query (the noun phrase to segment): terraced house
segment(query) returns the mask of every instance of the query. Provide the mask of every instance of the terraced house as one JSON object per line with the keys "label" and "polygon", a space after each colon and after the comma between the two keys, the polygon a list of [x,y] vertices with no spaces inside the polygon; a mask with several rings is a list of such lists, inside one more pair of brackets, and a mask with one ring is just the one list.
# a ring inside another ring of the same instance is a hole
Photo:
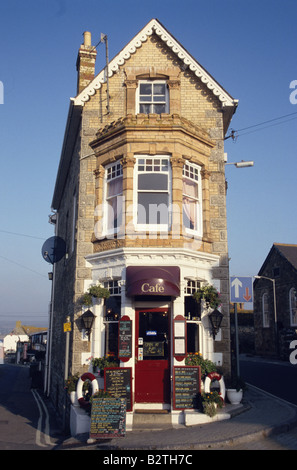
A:
{"label": "terraced house", "polygon": [[[133,414],[138,408],[167,409],[174,420],[180,417],[173,403],[173,369],[183,364],[188,353],[198,352],[222,367],[224,372],[230,371],[229,278],[226,213],[224,138],[238,102],[198,63],[158,20],[152,19],[106,66],[99,74],[95,75],[96,48],[92,46],[90,32],[84,33],[84,42],[79,49],[77,62],[78,84],[76,97],[71,99],[60,163],[52,203],[56,216],[56,234],[66,241],[67,255],[54,266],[50,360],[48,388],[57,406],[63,400],[64,375],[91,370],[90,357],[114,356],[119,362],[119,367],[130,368],[132,400],[129,412]],[[193,300],[193,293],[205,285],[213,285],[219,292],[223,318],[219,331],[213,331],[209,316],[212,310]],[[81,299],[91,286],[100,286],[110,297],[91,301],[91,305],[82,305]],[[63,326],[68,316],[72,326],[69,344],[69,361],[65,363],[66,339]],[[93,319],[92,328],[86,332],[83,321],[86,311]],[[126,326],[128,330],[126,344],[121,335]],[[101,41],[107,46],[106,35]],[[104,44],[99,50],[104,55]]]}

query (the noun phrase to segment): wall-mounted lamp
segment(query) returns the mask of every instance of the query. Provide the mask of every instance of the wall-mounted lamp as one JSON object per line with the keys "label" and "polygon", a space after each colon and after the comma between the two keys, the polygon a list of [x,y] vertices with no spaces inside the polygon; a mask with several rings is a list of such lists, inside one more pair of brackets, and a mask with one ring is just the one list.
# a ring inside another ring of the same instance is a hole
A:
{"label": "wall-mounted lamp", "polygon": [[95,317],[91,310],[86,310],[83,315],[80,317],[83,325],[83,327],[86,331],[87,335],[90,336],[90,334],[93,323]]}
{"label": "wall-mounted lamp", "polygon": [[211,325],[213,337],[214,339],[220,328],[223,317],[223,314],[218,310],[216,308],[213,312],[208,315]]}

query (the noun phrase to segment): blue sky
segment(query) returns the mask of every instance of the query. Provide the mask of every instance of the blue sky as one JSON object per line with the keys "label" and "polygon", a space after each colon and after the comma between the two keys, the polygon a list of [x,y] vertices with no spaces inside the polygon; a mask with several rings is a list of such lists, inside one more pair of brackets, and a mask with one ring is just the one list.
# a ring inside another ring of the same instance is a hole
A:
{"label": "blue sky", "polygon": [[[151,18],[157,18],[171,33],[230,94],[240,102],[230,127],[238,131],[237,140],[226,140],[225,150],[228,154],[228,161],[253,160],[255,164],[253,168],[238,169],[231,165],[226,168],[228,184],[227,203],[230,275],[251,276],[257,273],[273,243],[297,243],[296,206],[297,193],[296,172],[296,148],[297,106],[290,102],[290,83],[297,78],[296,46],[297,42],[297,0],[187,0],[113,1],[85,0],[11,0],[0,4],[0,80],[4,86],[4,103],[0,105],[0,152],[1,157],[0,196],[1,223],[0,230],[0,328],[19,320],[26,324],[46,326],[51,284],[46,275],[52,268],[41,258],[41,248],[44,241],[53,235],[53,228],[48,222],[70,98],[76,95],[76,57],[85,30],[91,31],[94,45],[99,42],[101,32],[108,35],[110,60]],[[100,71],[104,63],[104,47],[99,45],[96,73]],[[283,116],[288,116],[269,123],[265,122]]]}

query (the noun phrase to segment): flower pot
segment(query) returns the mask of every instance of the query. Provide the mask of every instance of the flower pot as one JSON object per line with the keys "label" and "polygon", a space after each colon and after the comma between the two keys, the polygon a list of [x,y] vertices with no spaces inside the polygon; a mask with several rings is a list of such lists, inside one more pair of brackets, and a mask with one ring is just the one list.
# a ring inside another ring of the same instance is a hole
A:
{"label": "flower pot", "polygon": [[231,404],[240,404],[243,396],[243,390],[236,391],[238,390],[235,389],[227,389],[227,397]]}

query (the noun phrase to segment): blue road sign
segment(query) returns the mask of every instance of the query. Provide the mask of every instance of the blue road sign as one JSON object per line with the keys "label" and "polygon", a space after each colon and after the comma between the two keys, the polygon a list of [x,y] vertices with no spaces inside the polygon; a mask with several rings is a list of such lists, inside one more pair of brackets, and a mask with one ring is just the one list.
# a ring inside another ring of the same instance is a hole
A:
{"label": "blue road sign", "polygon": [[230,303],[240,303],[253,302],[253,286],[252,277],[230,277]]}

